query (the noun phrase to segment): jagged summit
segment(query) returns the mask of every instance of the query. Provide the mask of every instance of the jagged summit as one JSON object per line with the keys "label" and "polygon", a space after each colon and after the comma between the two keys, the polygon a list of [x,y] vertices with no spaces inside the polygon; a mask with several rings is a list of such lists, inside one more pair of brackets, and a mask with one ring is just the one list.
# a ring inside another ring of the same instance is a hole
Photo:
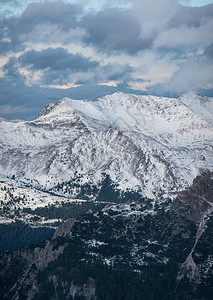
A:
{"label": "jagged summit", "polygon": [[207,121],[208,123],[213,124],[213,98],[200,95],[200,94],[193,92],[189,92],[189,93],[182,95],[179,99],[192,111],[199,116]]}
{"label": "jagged summit", "polygon": [[213,103],[211,98],[204,97],[194,93],[189,93],[182,96],[178,99],[152,96],[127,94],[119,92],[113,94],[105,96],[94,101],[90,100],[74,100],[66,97],[53,104],[49,104],[43,108],[37,119],[38,120],[47,120],[54,121],[54,119],[58,121],[72,119],[74,114],[79,116],[82,122],[87,126],[89,130],[107,130],[111,129],[137,131],[154,135],[156,132],[167,132],[181,130],[182,126],[182,120],[185,119],[185,121],[190,118],[188,122],[189,127],[191,123],[195,124],[202,123],[202,127],[213,123],[213,110],[211,111]]}
{"label": "jagged summit", "polygon": [[65,97],[61,99],[55,103],[48,104],[43,108],[38,116],[38,118],[45,116],[54,112],[58,112],[59,113],[65,110],[68,112],[75,110],[77,112],[86,114],[92,116],[91,113],[93,113],[93,117],[95,118],[98,116],[94,114],[96,114],[98,109],[99,110],[101,111],[103,107],[109,108],[113,109],[113,107],[126,105],[125,106],[127,107],[133,105],[134,102],[138,100],[137,96],[135,95],[128,94],[121,92],[116,92],[116,93],[99,98],[95,100],[78,100]]}

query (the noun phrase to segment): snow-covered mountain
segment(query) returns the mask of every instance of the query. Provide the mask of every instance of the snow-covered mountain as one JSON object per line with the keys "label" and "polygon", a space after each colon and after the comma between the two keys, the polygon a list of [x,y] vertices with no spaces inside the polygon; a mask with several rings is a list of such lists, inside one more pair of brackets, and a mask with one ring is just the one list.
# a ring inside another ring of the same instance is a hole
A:
{"label": "snow-covered mountain", "polygon": [[64,98],[56,103],[45,106],[35,120],[15,123],[0,121],[0,177],[13,177],[19,182],[25,182],[34,186],[60,193],[69,193],[64,189],[57,189],[58,184],[69,182],[77,177],[79,186],[86,184],[95,185],[100,184],[104,173],[109,175],[113,182],[117,184],[119,188],[124,190],[128,188],[139,191],[145,196],[153,198],[156,194],[184,188],[190,185],[195,177],[205,169],[213,170],[213,158],[212,154],[213,142],[213,99],[193,93],[185,94],[178,99],[149,96],[143,96],[120,93],[116,93],[93,101]]}

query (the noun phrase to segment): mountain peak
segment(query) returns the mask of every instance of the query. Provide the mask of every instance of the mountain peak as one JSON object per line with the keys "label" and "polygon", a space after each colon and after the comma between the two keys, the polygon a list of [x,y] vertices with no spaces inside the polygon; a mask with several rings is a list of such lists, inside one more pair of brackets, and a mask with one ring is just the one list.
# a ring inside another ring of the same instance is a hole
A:
{"label": "mountain peak", "polygon": [[208,123],[213,124],[213,98],[207,97],[199,94],[195,92],[191,91],[183,95],[179,98],[183,104],[196,114],[201,117],[208,122]]}
{"label": "mountain peak", "polygon": [[38,118],[42,117],[46,115],[51,111],[55,104],[54,103],[50,103],[50,104],[45,105],[42,109],[37,117]]}
{"label": "mountain peak", "polygon": [[95,100],[78,100],[65,97],[61,99],[55,103],[47,104],[41,111],[37,118],[44,117],[54,112],[54,114],[58,113],[59,114],[63,111],[67,111],[67,113],[74,111],[81,115],[88,116],[95,119],[99,116],[101,111],[106,107],[107,108],[111,107],[111,109],[120,105],[124,105],[128,107],[128,103],[130,105],[137,100],[138,100],[138,96],[133,94],[129,94],[121,92],[117,92],[100,98],[98,98]]}
{"label": "mountain peak", "polygon": [[[159,97],[147,95],[140,95],[128,94],[121,92],[116,93],[99,98],[96,100],[75,100],[67,97],[60,99],[56,104],[49,104],[43,108],[37,119],[41,121],[53,122],[71,120],[76,117],[80,119],[89,130],[107,130],[111,129],[137,131],[154,135],[157,133],[179,129],[183,120],[186,116],[187,126],[189,126],[192,122],[213,124],[213,108],[211,99],[192,92],[186,94],[177,99],[173,98]],[[191,121],[188,120],[189,114]]]}

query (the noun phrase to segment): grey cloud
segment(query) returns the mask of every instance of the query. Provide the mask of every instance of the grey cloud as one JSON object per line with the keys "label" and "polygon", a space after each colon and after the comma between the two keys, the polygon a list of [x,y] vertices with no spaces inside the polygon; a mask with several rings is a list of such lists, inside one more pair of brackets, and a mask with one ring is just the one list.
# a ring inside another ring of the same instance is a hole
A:
{"label": "grey cloud", "polygon": [[205,55],[209,58],[213,59],[213,42],[212,44],[206,47],[204,52],[204,56]]}
{"label": "grey cloud", "polygon": [[[10,1],[6,0],[0,0],[0,3],[5,4],[7,4],[9,7],[14,5],[18,6],[25,5],[29,4],[30,0],[8,0]],[[39,0],[35,0],[37,1]]]}
{"label": "grey cloud", "polygon": [[205,90],[209,90],[212,85],[213,69],[213,61],[204,56],[200,56],[198,57],[194,57],[185,62],[181,63],[178,70],[174,72],[172,76],[168,81],[163,84],[158,84],[147,88],[147,93],[159,94],[160,95],[174,96],[179,95],[192,90],[197,91],[201,89]]}
{"label": "grey cloud", "polygon": [[127,88],[127,84],[128,80],[132,80],[132,73],[134,70],[132,67],[127,64],[111,63],[113,64],[108,64],[103,66],[99,66],[87,77],[89,78],[83,76],[86,74],[80,74],[80,78],[78,78],[75,82],[76,85],[95,84],[97,84],[110,81],[119,82],[125,82]]}
{"label": "grey cloud", "polygon": [[109,64],[103,67],[102,68],[102,72],[105,74],[107,74],[107,79],[111,81],[122,80],[126,79],[126,80],[131,78],[131,74],[134,70],[129,64],[121,65],[117,63],[118,64]]}
{"label": "grey cloud", "polygon": [[145,79],[147,80],[140,78],[139,79],[135,78],[137,79],[132,79],[133,82],[143,83],[146,82],[151,82],[151,80],[149,79]]}
{"label": "grey cloud", "polygon": [[70,82],[70,76],[75,77],[80,75],[74,75],[80,73],[95,72],[95,69],[99,67],[99,63],[83,56],[79,54],[75,54],[69,53],[63,48],[49,48],[42,51],[38,52],[34,50],[26,52],[18,58],[19,63],[30,70],[36,70],[42,71],[39,78],[38,82],[43,85],[49,85],[53,84],[58,85],[62,85],[66,84]]}
{"label": "grey cloud", "polygon": [[0,42],[0,53],[3,55],[10,52],[14,52],[22,49],[24,48],[20,45],[19,46],[19,42],[18,44],[10,42]]}
{"label": "grey cloud", "polygon": [[24,45],[19,40],[19,35],[17,30],[17,26],[18,18],[14,17],[10,17],[12,18],[4,19],[0,20],[0,46],[1,54],[4,54],[8,52],[13,52],[18,51],[24,49]]}
{"label": "grey cloud", "polygon": [[64,27],[68,28],[77,24],[77,16],[82,13],[82,8],[78,5],[71,4],[60,1],[46,2],[47,1],[39,3],[32,3],[28,5],[28,6],[21,16],[19,21],[18,26],[22,27],[23,31],[30,30],[35,26],[39,24],[46,23],[56,24],[60,24]]}
{"label": "grey cloud", "polygon": [[127,68],[123,68],[125,69],[119,72],[115,72],[114,74],[110,74],[108,77],[108,80],[113,81],[124,79],[127,79],[128,76],[130,79],[129,73],[130,75],[131,69]]}
{"label": "grey cloud", "polygon": [[82,79],[84,80],[81,79],[79,79],[75,81],[75,85],[85,85],[90,84],[90,80]]}
{"label": "grey cloud", "polygon": [[122,65],[122,64],[115,63],[113,64],[108,64],[104,66],[100,66],[96,68],[92,74],[89,79],[85,79],[79,78],[81,79],[76,80],[75,84],[78,85],[93,84],[97,84],[110,81],[121,82],[127,82],[128,80],[132,80],[132,73],[134,70],[132,67],[127,64]]}
{"label": "grey cloud", "polygon": [[25,53],[19,57],[19,62],[23,65],[27,65],[32,66],[33,69],[39,70],[43,70],[48,68],[55,71],[64,70],[68,69],[74,72],[83,71],[88,71],[89,69],[93,69],[97,67],[98,63],[94,61],[79,54],[75,54],[69,53],[63,48],[49,48],[39,52],[33,50]]}
{"label": "grey cloud", "polygon": [[[48,42],[48,34],[45,36],[43,36],[43,32],[45,27],[58,26],[58,31],[65,32],[65,33],[70,31],[70,29],[75,29],[78,25],[78,18],[82,11],[82,7],[79,5],[70,4],[63,1],[56,1],[50,2],[46,2],[34,3],[29,4],[21,16],[12,16],[5,17],[0,20],[0,40],[6,38],[10,40],[10,42],[1,42],[0,45],[1,53],[4,53],[8,51],[18,51],[24,49],[24,43],[33,40],[39,41],[39,36],[41,36],[41,41]],[[57,28],[53,27],[53,31],[49,30],[49,37],[51,37],[56,29]],[[65,35],[65,39],[71,41],[73,34],[70,36]],[[55,43],[60,36],[60,33],[55,36]]]}
{"label": "grey cloud", "polygon": [[167,88],[171,90],[175,90],[183,92],[188,92],[186,91],[194,90],[200,87],[206,87],[212,85],[213,69],[213,62],[204,57],[201,57],[197,58],[192,58],[185,62],[180,65],[180,69],[174,73],[166,86]]}
{"label": "grey cloud", "polygon": [[87,30],[87,34],[84,38],[84,42],[91,44],[95,46],[100,50],[105,52],[110,51],[117,51],[122,50],[127,52],[131,54],[134,54],[143,49],[148,48],[151,44],[151,40],[142,40],[140,37],[140,27],[138,22],[134,18],[131,14],[131,10],[107,9],[97,13],[96,15],[88,15],[83,18],[81,22],[81,26]]}
{"label": "grey cloud", "polygon": [[202,47],[205,47],[210,44],[213,38],[212,33],[212,22],[213,4],[205,7],[194,8],[192,7],[186,7],[179,4],[177,0],[133,0],[133,13],[140,24],[141,30],[141,36],[149,38],[153,40],[152,49],[157,50],[162,53],[170,51],[175,52],[176,50],[179,56],[180,50],[185,53],[186,58],[190,51],[195,52]]}
{"label": "grey cloud", "polygon": [[71,27],[68,29],[61,28],[63,27],[58,24],[40,24],[35,27],[31,32],[25,33],[21,35],[20,40],[25,41],[29,41],[33,43],[42,43],[46,44],[51,43],[60,43],[66,45],[73,42],[77,42],[81,41],[83,36],[85,35],[85,29],[80,27]]}
{"label": "grey cloud", "polygon": [[[160,33],[159,34],[157,38],[155,39],[154,46],[156,48],[161,48],[165,47],[168,49],[176,49],[177,52],[181,47],[182,51],[183,49],[188,52],[191,50],[192,51],[201,47],[206,47],[213,40],[212,35],[213,20],[210,20],[210,21],[204,24],[203,24],[197,28],[195,27],[191,27],[183,25],[182,27],[176,28],[170,28]],[[191,49],[188,48],[191,47]]]}
{"label": "grey cloud", "polygon": [[170,90],[165,88],[164,85],[160,84],[155,84],[157,85],[148,86],[150,87],[146,88],[146,93],[149,95],[159,96],[163,97],[162,96],[166,97],[177,98],[182,95],[182,92],[178,91],[176,91]]}
{"label": "grey cloud", "polygon": [[144,1],[138,0],[132,0],[133,4],[132,9],[132,13],[134,17],[138,22],[140,24],[141,36],[149,38],[154,39],[158,33],[166,29],[168,24],[172,18],[177,12],[180,6],[177,0],[142,0]]}
{"label": "grey cloud", "polygon": [[11,57],[8,62],[4,65],[2,69],[5,73],[6,77],[14,79],[18,78],[22,77],[21,76],[18,71],[16,66],[17,60],[15,57]]}
{"label": "grey cloud", "polygon": [[11,39],[11,44],[2,44],[2,49],[8,50],[10,46],[14,50],[19,49],[25,41],[46,42],[57,42],[68,43],[73,41],[73,38],[92,45],[98,49],[104,51],[125,51],[131,54],[134,54],[141,50],[149,47],[152,41],[149,39],[142,40],[140,36],[140,27],[137,21],[132,14],[131,9],[123,10],[114,8],[112,9],[104,9],[96,14],[86,14],[81,6],[67,3],[63,1],[56,1],[52,2],[30,3],[20,17],[6,18],[0,21],[0,27],[7,31],[7,37]]}
{"label": "grey cloud", "polygon": [[213,10],[213,5],[211,5],[200,7],[190,7],[182,6],[180,5],[178,9],[171,19],[168,23],[168,27],[178,27],[184,25],[199,27],[202,23],[204,21],[212,18]]}
{"label": "grey cloud", "polygon": [[78,26],[78,18],[82,11],[82,7],[79,5],[70,4],[63,1],[52,1],[54,2],[31,3],[26,9],[20,17],[17,23],[16,36],[18,36],[20,43],[24,43],[25,41],[40,42],[48,43],[49,42],[57,42],[68,43],[73,41],[73,36],[76,39],[80,38],[82,34],[81,30]]}
{"label": "grey cloud", "polygon": [[66,69],[64,70],[62,69],[57,71],[49,69],[45,70],[44,71],[40,77],[40,80],[38,80],[38,84],[39,83],[42,85],[64,85],[69,83],[70,81],[70,70]]}
{"label": "grey cloud", "polygon": [[43,85],[62,85],[70,83],[81,84],[97,84],[110,81],[122,82],[130,80],[133,80],[132,75],[134,69],[129,64],[109,63],[105,65],[100,65],[100,63],[92,60],[79,54],[68,53],[64,48],[49,48],[42,51],[36,51],[34,50],[26,52],[17,58],[12,56],[6,65],[3,68],[4,73],[5,71],[6,76],[11,78],[22,77],[19,73],[19,69],[24,67],[28,70],[28,74],[23,79],[28,80],[28,82],[35,84],[33,80],[33,75],[35,71],[39,71],[38,75],[36,78],[36,82]]}
{"label": "grey cloud", "polygon": [[[208,46],[208,41],[212,29],[212,23],[213,5],[196,8],[182,6],[175,0],[143,0],[132,0],[133,6],[127,10],[116,8],[104,8],[95,14],[84,11],[83,6],[69,3],[62,1],[48,1],[29,4],[21,16],[4,18],[0,22],[0,39],[3,39],[0,47],[1,53],[12,51],[24,50],[24,42],[60,42],[66,44],[75,40],[93,46],[100,51],[111,53],[118,51],[123,51],[133,55],[144,49],[152,49],[153,43],[159,51],[164,52],[169,50],[178,52],[184,48],[184,51],[188,51],[187,47],[193,47]],[[8,38],[10,42],[4,41],[4,38]]]}

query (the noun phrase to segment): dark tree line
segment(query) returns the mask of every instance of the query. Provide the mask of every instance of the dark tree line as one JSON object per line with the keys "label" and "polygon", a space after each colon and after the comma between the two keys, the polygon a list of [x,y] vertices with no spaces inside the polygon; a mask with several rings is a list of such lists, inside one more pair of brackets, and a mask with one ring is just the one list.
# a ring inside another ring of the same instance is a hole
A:
{"label": "dark tree line", "polygon": [[26,224],[20,221],[15,221],[17,222],[13,222],[10,224],[0,224],[0,254],[1,254],[7,251],[12,251],[30,244],[33,243],[39,242],[49,238],[52,237],[55,231],[54,229],[46,227],[39,227],[33,228]]}

